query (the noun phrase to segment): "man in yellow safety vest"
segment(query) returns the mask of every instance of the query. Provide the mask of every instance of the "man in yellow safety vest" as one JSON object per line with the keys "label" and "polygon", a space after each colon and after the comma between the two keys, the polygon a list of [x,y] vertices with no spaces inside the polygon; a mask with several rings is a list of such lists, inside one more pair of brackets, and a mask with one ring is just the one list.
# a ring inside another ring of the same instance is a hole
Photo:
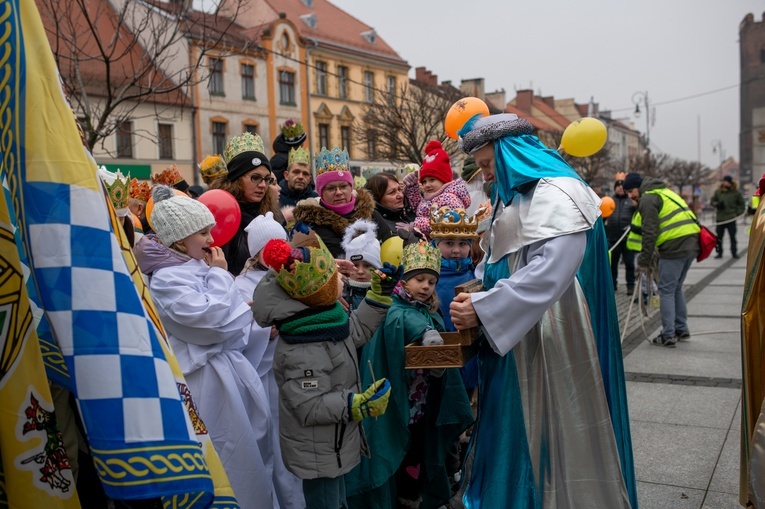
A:
{"label": "man in yellow safety vest", "polygon": [[699,255],[699,235],[700,229],[696,217],[681,197],[667,188],[666,183],[656,178],[648,177],[644,179],[637,173],[629,173],[623,182],[623,187],[628,196],[637,202],[637,210],[631,223],[630,244],[634,245],[640,244],[640,251],[637,261],[637,272],[648,272],[654,255],[654,251],[658,249],[659,261],[659,280],[658,284],[662,325],[661,334],[652,340],[653,344],[674,348],[678,340],[683,341],[690,337],[687,321],[687,311],[683,288],[683,284],[692,261]]}

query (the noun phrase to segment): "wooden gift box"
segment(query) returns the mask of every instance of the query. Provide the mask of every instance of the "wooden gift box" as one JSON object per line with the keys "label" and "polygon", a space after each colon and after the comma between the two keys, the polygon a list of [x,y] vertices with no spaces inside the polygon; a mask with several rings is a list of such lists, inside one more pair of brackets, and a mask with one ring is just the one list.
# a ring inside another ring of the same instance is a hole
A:
{"label": "wooden gift box", "polygon": [[[444,345],[422,346],[420,341],[405,346],[405,369],[434,369],[463,367],[475,353],[475,342],[478,337],[478,327],[455,332],[445,332],[439,333],[444,340]],[[483,290],[482,280],[476,279],[455,287],[455,295],[462,293],[470,293]]]}

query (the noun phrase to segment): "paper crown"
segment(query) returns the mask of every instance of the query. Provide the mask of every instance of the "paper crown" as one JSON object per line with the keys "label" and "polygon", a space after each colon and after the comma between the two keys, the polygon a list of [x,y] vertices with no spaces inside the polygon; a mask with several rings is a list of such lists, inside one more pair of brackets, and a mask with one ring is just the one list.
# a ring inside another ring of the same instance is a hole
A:
{"label": "paper crown", "polygon": [[151,178],[153,185],[159,184],[168,186],[172,187],[184,180],[179,170],[175,165],[172,165],[161,172],[153,175],[152,174]]}
{"label": "paper crown", "polygon": [[297,123],[291,119],[287,119],[281,129],[282,134],[285,140],[288,145],[299,144],[303,142],[306,136],[304,129],[301,123]]}
{"label": "paper crown", "polygon": [[144,181],[140,181],[134,177],[129,184],[129,194],[131,199],[137,200],[146,203],[151,197],[151,188],[148,182]]}
{"label": "paper crown", "polygon": [[128,183],[130,178],[129,174],[125,177],[119,169],[115,173],[107,170],[105,166],[100,166],[98,170],[99,176],[106,186],[108,194],[113,206],[116,211],[124,210],[128,209],[130,196],[128,189]]}
{"label": "paper crown", "polygon": [[468,217],[466,210],[462,208],[451,209],[447,206],[438,207],[434,203],[430,210],[430,216],[431,238],[458,238],[469,239],[478,237],[477,231],[480,220],[475,215]]}
{"label": "paper crown", "polygon": [[340,171],[350,172],[349,161],[349,155],[346,149],[341,150],[337,147],[335,147],[330,151],[323,147],[317,156],[316,154],[315,160],[316,174],[317,176],[327,172]]}
{"label": "paper crown", "polygon": [[428,270],[440,275],[441,258],[442,258],[440,250],[424,241],[415,244],[411,244],[405,247],[401,260],[404,267],[405,274],[415,270]]}
{"label": "paper crown", "polygon": [[223,153],[223,158],[227,166],[237,155],[247,152],[257,152],[261,154],[265,154],[264,144],[262,139],[259,135],[247,132],[246,132],[241,135],[232,137],[227,143]]}
{"label": "paper crown", "polygon": [[300,163],[305,164],[309,166],[311,161],[310,154],[307,149],[300,147],[290,149],[288,159],[288,167],[295,163]]}
{"label": "paper crown", "polygon": [[291,297],[309,306],[329,305],[337,301],[337,267],[334,258],[321,239],[311,230],[308,235],[297,232],[293,235],[292,243],[288,243],[280,239],[270,240],[263,249],[263,261],[277,272],[277,281],[284,291]]}
{"label": "paper crown", "polygon": [[216,154],[206,156],[199,165],[200,172],[204,182],[208,185],[218,178],[227,174],[228,170],[225,163],[220,155]]}

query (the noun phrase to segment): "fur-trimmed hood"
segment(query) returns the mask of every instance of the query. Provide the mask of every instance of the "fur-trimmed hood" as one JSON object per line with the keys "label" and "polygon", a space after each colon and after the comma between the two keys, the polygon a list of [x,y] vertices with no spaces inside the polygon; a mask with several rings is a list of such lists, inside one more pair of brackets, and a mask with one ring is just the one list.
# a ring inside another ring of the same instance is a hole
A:
{"label": "fur-trimmed hood", "polygon": [[341,238],[342,238],[349,224],[359,219],[364,219],[368,220],[372,219],[375,209],[375,203],[371,194],[367,191],[359,188],[356,192],[356,200],[355,207],[349,216],[342,216],[322,206],[318,199],[309,199],[299,202],[293,211],[293,216],[296,222],[301,222],[311,226],[321,226],[329,228]]}

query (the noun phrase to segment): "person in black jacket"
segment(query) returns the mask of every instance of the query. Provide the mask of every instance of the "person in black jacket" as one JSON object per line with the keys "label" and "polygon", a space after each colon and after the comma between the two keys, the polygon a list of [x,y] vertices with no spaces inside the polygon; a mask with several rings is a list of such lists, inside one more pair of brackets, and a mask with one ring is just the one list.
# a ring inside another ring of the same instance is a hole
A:
{"label": "person in black jacket", "polygon": [[277,181],[280,182],[285,178],[285,173],[288,167],[289,153],[290,149],[302,146],[306,138],[306,134],[302,125],[291,119],[287,119],[281,129],[281,133],[275,138],[272,145],[274,154],[270,161],[271,169]]}
{"label": "person in black jacket", "polygon": [[[609,248],[613,247],[629,227],[636,207],[632,200],[627,196],[623,188],[623,180],[616,180],[614,184],[614,193],[615,211],[608,217],[605,225]],[[626,269],[626,276],[627,294],[632,296],[635,284],[635,252],[628,249],[625,236],[611,252],[611,267],[614,289],[617,289],[617,281],[619,261],[623,258]]]}

